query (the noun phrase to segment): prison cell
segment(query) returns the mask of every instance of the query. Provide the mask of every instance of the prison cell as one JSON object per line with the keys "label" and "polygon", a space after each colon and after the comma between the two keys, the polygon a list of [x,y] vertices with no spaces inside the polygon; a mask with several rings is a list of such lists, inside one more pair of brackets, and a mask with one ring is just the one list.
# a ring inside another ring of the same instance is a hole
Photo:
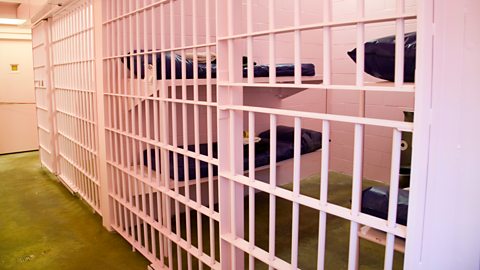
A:
{"label": "prison cell", "polygon": [[[385,244],[383,264],[385,270],[401,266],[401,258],[394,260],[394,250],[404,251],[407,227],[397,222],[397,208],[402,132],[412,133],[413,123],[404,122],[395,115],[413,107],[415,84],[405,82],[405,34],[416,30],[416,2],[406,0],[382,1],[381,8],[369,1],[251,0],[192,0],[94,1],[75,1],[34,29],[34,50],[44,50],[50,63],[36,54],[38,80],[50,73],[51,85],[37,84],[37,103],[43,164],[58,175],[71,190],[81,195],[104,219],[104,224],[117,232],[149,260],[155,269],[251,269],[267,267],[271,269],[325,268],[328,257],[328,221],[334,218],[349,222],[348,255],[344,263],[350,269],[357,269],[362,259],[360,237]],[[387,82],[365,75],[366,42],[385,35],[395,35],[394,80]],[[388,216],[384,219],[361,212],[363,179],[369,177],[389,183]],[[330,174],[333,170],[352,175],[347,206],[332,200]],[[266,194],[268,214],[267,224],[259,224],[256,210],[259,206],[258,194]],[[301,212],[313,213],[318,222],[314,231],[305,234]],[[305,240],[316,243],[316,261],[308,261],[302,255]],[[314,194],[303,180],[314,174],[320,175]],[[346,63],[347,50],[356,49],[355,62]],[[278,224],[281,215],[289,215],[288,224]],[[388,100],[397,107],[381,106],[380,100]],[[280,225],[289,227],[288,233],[279,235]],[[259,236],[266,236],[267,244],[257,242]],[[289,246],[279,251],[279,243]]]}

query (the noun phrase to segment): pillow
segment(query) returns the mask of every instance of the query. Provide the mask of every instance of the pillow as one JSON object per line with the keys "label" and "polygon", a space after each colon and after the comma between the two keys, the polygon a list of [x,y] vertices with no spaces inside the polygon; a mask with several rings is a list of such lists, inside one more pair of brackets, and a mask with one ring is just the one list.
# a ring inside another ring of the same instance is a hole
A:
{"label": "pillow", "polygon": [[[370,41],[365,44],[365,72],[375,77],[393,82],[395,79],[395,37],[394,35]],[[415,76],[416,50],[416,32],[406,33],[404,39],[405,39],[404,54],[404,82],[414,82]],[[352,60],[356,62],[356,48],[347,53]]]}
{"label": "pillow", "polygon": [[[301,131],[301,154],[309,153],[317,150],[321,148],[322,136],[321,132],[316,131],[302,128]],[[292,148],[293,152],[294,138],[294,128],[286,126],[279,125],[277,128],[277,144],[284,143],[283,146],[289,144]],[[262,140],[260,141],[269,142],[270,140],[270,130],[265,130],[267,131],[262,132],[258,135]]]}

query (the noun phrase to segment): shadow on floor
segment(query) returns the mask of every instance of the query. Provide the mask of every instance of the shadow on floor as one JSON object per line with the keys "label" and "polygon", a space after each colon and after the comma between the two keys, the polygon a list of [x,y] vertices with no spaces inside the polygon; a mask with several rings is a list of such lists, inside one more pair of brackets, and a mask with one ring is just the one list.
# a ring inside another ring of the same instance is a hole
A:
{"label": "shadow on floor", "polygon": [[[93,213],[89,207],[67,191],[55,178],[40,167],[37,152],[0,156],[0,269],[145,269],[149,263],[144,257],[131,251],[131,246],[118,235],[106,231],[101,224],[101,218]],[[348,261],[349,222],[337,217],[329,215],[327,219],[326,269],[346,269]],[[300,210],[299,250],[299,267],[303,269],[316,269],[318,242],[318,211],[302,206]],[[277,197],[276,206],[276,256],[290,262],[291,244],[291,229],[292,203]],[[268,251],[269,195],[264,193],[256,193],[255,198],[255,231],[256,245]],[[351,189],[351,177],[336,173],[330,173],[328,201],[346,207],[350,207]],[[361,239],[359,269],[383,269],[384,247]],[[313,176],[301,181],[301,193],[314,198],[319,197],[319,176]],[[205,216],[202,220],[204,248],[209,246],[208,220]],[[403,254],[395,253],[394,269],[402,269]],[[185,240],[185,214],[181,218],[182,235]],[[267,269],[266,265],[257,260],[255,269]],[[192,229],[196,227],[196,213],[192,212]],[[371,181],[363,181],[364,187],[379,184]],[[193,245],[197,237],[195,228],[192,233]],[[248,219],[246,218],[244,227],[248,229]],[[217,261],[219,258],[217,245],[216,252]],[[186,256],[182,253],[182,259],[186,262]],[[195,258],[193,264],[195,269],[197,263]],[[292,189],[290,184],[283,188]],[[249,217],[247,208],[244,216]],[[244,203],[248,206],[248,197]],[[218,234],[215,241],[218,246]],[[214,230],[218,233],[218,225]]]}
{"label": "shadow on floor", "polygon": [[[350,222],[339,217],[327,215],[325,263],[325,269],[333,270],[348,269],[348,263]],[[301,205],[299,214],[298,265],[299,269],[317,269],[319,214],[317,210]],[[286,199],[276,198],[275,217],[275,255],[286,262],[291,262],[292,230],[292,203]],[[255,245],[266,251],[269,251],[269,195],[263,192],[255,193]],[[351,203],[352,180],[351,176],[338,173],[330,172],[329,176],[328,201],[337,205],[349,208]],[[383,269],[385,249],[383,246],[360,238],[360,249],[358,269],[365,270]],[[320,175],[314,175],[301,181],[300,190],[303,195],[318,199],[320,192]],[[202,216],[202,242],[207,254],[210,254],[209,227],[208,217]],[[192,211],[190,216],[192,245],[198,246],[196,212]],[[395,251],[393,269],[403,269],[404,254]],[[248,196],[244,202],[245,208],[244,239],[248,241],[248,215]],[[187,239],[186,216],[182,213],[180,221],[181,234],[183,239]],[[378,182],[363,180],[363,188],[374,186],[385,185]],[[259,260],[255,260],[255,269],[268,269],[268,266]],[[216,259],[219,260],[219,242],[218,235],[215,235],[215,250]],[[181,259],[183,267],[187,264],[187,255],[183,251]],[[192,258],[193,269],[197,269],[198,260]],[[293,190],[293,185],[289,184],[282,187],[289,190]],[[244,266],[248,268],[248,258],[246,254]],[[174,254],[174,269],[176,269],[176,251]],[[175,220],[172,218],[172,226],[175,227]],[[218,232],[217,224],[214,232]]]}
{"label": "shadow on floor", "polygon": [[101,218],[96,214],[85,204],[66,190],[53,176],[40,167],[37,151],[17,154],[0,156],[0,269],[140,269],[145,270],[149,262],[139,253],[132,252],[132,248],[121,236],[109,232],[102,227]]}

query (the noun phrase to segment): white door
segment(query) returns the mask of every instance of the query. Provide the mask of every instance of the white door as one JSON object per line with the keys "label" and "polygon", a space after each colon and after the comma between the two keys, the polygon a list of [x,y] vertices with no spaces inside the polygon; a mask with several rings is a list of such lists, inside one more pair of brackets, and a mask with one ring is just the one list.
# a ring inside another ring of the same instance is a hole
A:
{"label": "white door", "polygon": [[31,40],[22,40],[0,39],[0,154],[33,150],[38,149],[38,138],[36,124],[36,117],[35,96],[33,84],[32,49],[32,45]]}

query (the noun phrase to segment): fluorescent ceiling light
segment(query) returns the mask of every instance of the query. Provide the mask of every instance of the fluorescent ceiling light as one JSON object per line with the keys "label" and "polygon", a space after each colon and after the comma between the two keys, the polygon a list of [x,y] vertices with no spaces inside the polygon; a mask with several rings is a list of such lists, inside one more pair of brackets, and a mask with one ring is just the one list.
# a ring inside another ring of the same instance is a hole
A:
{"label": "fluorescent ceiling light", "polygon": [[7,25],[21,25],[25,23],[27,21],[24,19],[20,19],[4,18],[0,18],[0,24]]}

